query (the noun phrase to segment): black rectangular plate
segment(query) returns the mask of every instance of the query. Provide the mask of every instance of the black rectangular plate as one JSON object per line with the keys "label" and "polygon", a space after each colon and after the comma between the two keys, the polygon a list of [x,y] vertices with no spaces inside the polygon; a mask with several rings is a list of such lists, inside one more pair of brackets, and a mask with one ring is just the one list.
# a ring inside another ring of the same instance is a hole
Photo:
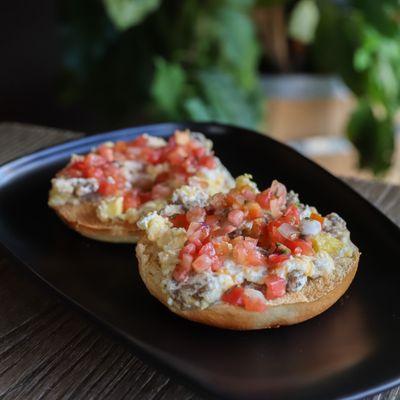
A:
{"label": "black rectangular plate", "polygon": [[[399,302],[400,268],[400,230],[380,212],[346,185],[290,148],[271,139],[248,130],[218,124],[171,123],[132,128],[90,137],[49,148],[0,166],[0,242],[33,273],[67,299],[107,327],[119,338],[130,344],[140,356],[204,392],[219,397],[238,399],[305,399],[358,398],[400,384],[400,325]],[[347,221],[354,241],[362,252],[359,270],[351,287],[342,299],[325,313],[300,325],[271,330],[248,332],[224,331],[190,322],[175,316],[148,294],[138,275],[133,246],[101,243],[86,239],[64,226],[46,204],[51,176],[67,162],[71,153],[81,153],[104,141],[131,138],[144,132],[155,135],[170,135],[176,128],[188,128],[203,132],[214,141],[216,153],[235,176],[245,172],[252,174],[262,189],[275,177],[300,194],[303,202],[314,205],[323,213],[336,211]]]}

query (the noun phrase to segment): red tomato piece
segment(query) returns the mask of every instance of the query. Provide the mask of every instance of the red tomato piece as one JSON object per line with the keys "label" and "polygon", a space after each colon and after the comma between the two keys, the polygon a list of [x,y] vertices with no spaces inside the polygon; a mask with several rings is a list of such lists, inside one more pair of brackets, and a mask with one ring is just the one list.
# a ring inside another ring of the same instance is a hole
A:
{"label": "red tomato piece", "polygon": [[220,241],[216,242],[213,242],[214,247],[217,255],[220,257],[226,257],[230,252],[230,246],[228,242],[224,241]]}
{"label": "red tomato piece", "polygon": [[174,226],[174,227],[188,229],[189,223],[187,220],[186,215],[184,214],[178,214],[174,216],[169,219]]}
{"label": "red tomato piece", "polygon": [[127,143],[124,141],[117,141],[114,146],[114,150],[117,152],[124,153],[126,151],[127,147]]}
{"label": "red tomato piece", "polygon": [[141,135],[135,138],[135,139],[128,143],[128,145],[138,147],[143,147],[147,145],[148,141],[147,137],[143,135]]}
{"label": "red tomato piece", "polygon": [[209,169],[214,169],[216,166],[216,161],[214,157],[215,156],[210,155],[202,157],[199,161],[199,164]]}
{"label": "red tomato piece", "polygon": [[217,225],[219,221],[218,217],[215,215],[207,215],[205,218],[205,223],[209,225],[211,227],[213,227]]}
{"label": "red tomato piece", "polygon": [[154,185],[151,191],[151,195],[152,199],[161,199],[169,197],[169,196],[171,193],[171,188],[164,184],[160,183]]}
{"label": "red tomato piece", "polygon": [[205,156],[206,152],[206,149],[204,147],[200,146],[198,147],[193,149],[193,153],[195,157],[199,158],[199,159]]}
{"label": "red tomato piece", "polygon": [[271,193],[270,189],[267,189],[260,193],[256,196],[256,200],[262,208],[268,210],[270,207],[270,201],[272,196]]}
{"label": "red tomato piece", "polygon": [[290,255],[288,254],[272,254],[268,256],[268,264],[271,265],[277,265],[282,263],[286,261],[290,258]]}
{"label": "red tomato piece", "polygon": [[203,245],[199,251],[199,255],[205,254],[211,258],[215,256],[216,255],[216,251],[213,244],[210,242],[204,245]]}
{"label": "red tomato piece", "polygon": [[244,291],[242,296],[243,300],[244,307],[247,311],[262,312],[266,310],[267,306],[265,298],[263,294],[259,291],[254,289],[246,288]]}
{"label": "red tomato piece", "polygon": [[298,255],[302,254],[303,255],[313,255],[314,253],[311,243],[305,240],[301,239],[296,239],[298,240],[291,241],[287,240],[283,242],[285,246],[289,248],[292,252],[293,254]]}
{"label": "red tomato piece", "polygon": [[179,264],[175,267],[173,274],[173,278],[177,281],[183,281],[187,276],[191,269],[192,264],[193,260],[193,256],[187,253],[183,254]]}
{"label": "red tomato piece", "polygon": [[283,296],[286,292],[286,280],[276,275],[269,275],[265,278],[266,290],[265,297],[269,300],[275,299]]}
{"label": "red tomato piece", "polygon": [[239,210],[234,210],[230,211],[227,217],[228,220],[233,226],[237,227],[241,225],[244,220],[244,218],[245,216],[243,211]]}
{"label": "red tomato piece", "polygon": [[202,272],[210,269],[213,263],[213,261],[211,257],[206,254],[202,254],[197,257],[192,263],[192,268],[197,272]]}
{"label": "red tomato piece", "polygon": [[261,207],[258,202],[252,201],[245,205],[245,207],[247,211],[247,216],[250,220],[254,220],[255,219],[260,218],[263,216],[263,212]]}
{"label": "red tomato piece", "polygon": [[110,162],[114,160],[114,151],[112,147],[109,147],[105,145],[100,145],[97,150],[98,154],[102,157],[107,161]]}
{"label": "red tomato piece", "polygon": [[200,245],[201,245],[203,241],[209,237],[211,231],[209,226],[205,224],[199,224],[201,226],[197,229],[193,233],[189,234],[189,230],[190,232],[192,224],[196,224],[198,223],[193,222],[189,225],[188,234],[188,238],[189,242],[192,242],[199,246]]}
{"label": "red tomato piece", "polygon": [[291,204],[287,209],[285,213],[283,218],[285,221],[286,222],[292,225],[298,226],[300,222],[300,214],[297,206],[293,204]]}
{"label": "red tomato piece", "polygon": [[138,208],[141,204],[139,194],[138,196],[138,191],[131,191],[126,193],[125,193],[123,197],[123,209],[125,213],[128,209],[134,208]]}
{"label": "red tomato piece", "polygon": [[150,201],[152,196],[151,197],[151,192],[140,192],[139,194],[140,200],[142,204],[147,202]]}
{"label": "red tomato piece", "polygon": [[230,289],[222,295],[221,300],[227,303],[238,306],[243,306],[243,296],[244,290],[241,286],[236,286]]}
{"label": "red tomato piece", "polygon": [[104,180],[100,182],[98,192],[99,193],[104,196],[112,196],[117,194],[118,192],[118,186],[116,182],[109,182],[106,180]]}
{"label": "red tomato piece", "polygon": [[90,178],[94,178],[98,180],[100,180],[104,178],[104,173],[102,169],[98,167],[92,166],[91,166],[87,168],[85,172],[85,177]]}
{"label": "red tomato piece", "polygon": [[203,208],[199,207],[194,207],[188,211],[186,215],[189,222],[204,222],[206,214],[206,212]]}
{"label": "red tomato piece", "polygon": [[256,199],[256,193],[249,187],[245,187],[241,189],[241,193],[246,200],[251,201],[255,201]]}

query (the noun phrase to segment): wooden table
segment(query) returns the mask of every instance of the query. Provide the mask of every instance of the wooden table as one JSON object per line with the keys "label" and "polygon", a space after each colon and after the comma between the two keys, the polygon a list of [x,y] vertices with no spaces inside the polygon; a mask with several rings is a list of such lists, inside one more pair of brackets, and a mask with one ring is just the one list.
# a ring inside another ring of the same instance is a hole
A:
{"label": "wooden table", "polygon": [[[0,250],[0,399],[125,399],[123,398],[148,400],[175,399],[201,399],[201,397],[144,363],[97,325],[58,299],[30,277],[19,271],[13,261]],[[0,125],[0,164],[33,150],[80,136],[76,133],[18,124],[4,124]],[[400,225],[400,187],[392,186],[376,182],[346,179],[354,188],[370,200]],[[398,388],[373,397],[374,400],[393,399],[400,398],[400,389]]]}

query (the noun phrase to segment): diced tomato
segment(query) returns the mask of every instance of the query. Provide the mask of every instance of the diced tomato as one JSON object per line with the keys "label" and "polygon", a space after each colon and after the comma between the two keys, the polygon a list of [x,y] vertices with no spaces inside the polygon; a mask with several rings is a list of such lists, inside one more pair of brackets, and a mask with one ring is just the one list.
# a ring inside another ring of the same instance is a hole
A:
{"label": "diced tomato", "polygon": [[233,241],[234,245],[232,255],[234,259],[238,264],[245,265],[257,266],[265,264],[265,258],[256,247],[257,240],[253,241],[253,239],[246,237],[244,240],[242,237],[238,237]]}
{"label": "diced tomato", "polygon": [[210,258],[215,256],[216,254],[216,252],[214,246],[211,242],[208,243],[204,245],[203,245],[199,251],[199,255],[205,254],[206,255],[210,257]]}
{"label": "diced tomato", "polygon": [[295,226],[299,225],[300,221],[300,214],[297,206],[293,204],[291,204],[287,209],[284,215],[283,219],[288,223]]}
{"label": "diced tomato", "polygon": [[77,169],[78,168],[67,167],[64,171],[64,172],[68,177],[73,178],[77,178],[82,177],[83,174],[81,170]]}
{"label": "diced tomato", "polygon": [[135,139],[128,143],[129,146],[142,147],[146,146],[148,142],[147,136],[141,135],[135,138]]}
{"label": "diced tomato", "polygon": [[206,214],[205,210],[203,208],[199,207],[194,207],[187,212],[186,216],[189,222],[204,222]]}
{"label": "diced tomato", "polygon": [[151,192],[140,192],[139,194],[140,200],[142,204],[147,202],[151,200],[152,196]]}
{"label": "diced tomato", "polygon": [[260,193],[256,196],[256,200],[262,208],[268,210],[270,206],[271,194],[271,193],[270,189],[267,189]]}
{"label": "diced tomato", "polygon": [[244,220],[244,212],[240,210],[233,210],[231,211],[230,211],[227,217],[228,221],[233,225],[236,227],[240,226],[241,224]]}
{"label": "diced tomato", "polygon": [[98,192],[99,193],[104,196],[113,196],[117,194],[118,192],[118,184],[115,182],[110,182],[106,180],[104,180],[100,182]]}
{"label": "diced tomato", "polygon": [[238,306],[243,306],[243,296],[244,290],[241,286],[236,286],[230,289],[222,295],[221,300],[227,303]]}
{"label": "diced tomato", "polygon": [[268,275],[265,279],[266,289],[265,297],[269,300],[275,299],[283,296],[286,292],[286,280],[276,275],[270,274],[272,275]]}
{"label": "diced tomato", "polygon": [[250,237],[254,238],[259,239],[262,234],[263,230],[264,230],[266,225],[264,221],[261,219],[257,219],[255,220],[254,220],[250,231],[249,234]]}
{"label": "diced tomato", "polygon": [[191,269],[193,260],[193,256],[187,253],[183,254],[179,264],[175,267],[173,274],[173,278],[177,281],[183,281],[187,276]]}
{"label": "diced tomato", "polygon": [[277,265],[282,263],[286,261],[290,258],[290,254],[272,254],[268,256],[268,264],[271,265]]}
{"label": "diced tomato", "polygon": [[192,268],[197,272],[202,272],[210,269],[212,265],[213,261],[211,257],[206,254],[202,254],[197,257],[192,263]]}
{"label": "diced tomato", "polygon": [[224,241],[219,241],[217,242],[213,242],[214,247],[217,255],[221,257],[225,257],[225,256],[229,255],[230,251],[230,246],[228,242]]}
{"label": "diced tomato", "polygon": [[199,146],[199,147],[193,149],[193,152],[194,156],[200,159],[201,158],[206,155],[206,150],[203,146]]}
{"label": "diced tomato", "polygon": [[86,155],[83,162],[86,168],[90,167],[99,167],[103,165],[107,162],[106,158],[98,154],[90,153]]}
{"label": "diced tomato", "polygon": [[102,169],[98,167],[93,166],[90,166],[86,169],[85,173],[85,177],[88,178],[94,178],[98,180],[100,180],[104,178],[104,173]]}
{"label": "diced tomato", "polygon": [[167,198],[171,193],[171,188],[164,184],[160,183],[159,183],[157,184],[156,184],[152,187],[151,194],[152,199],[160,199]]}
{"label": "diced tomato", "polygon": [[185,214],[178,214],[174,216],[169,219],[174,226],[174,227],[187,229],[189,225],[189,222],[188,222]]}
{"label": "diced tomato", "polygon": [[284,237],[279,231],[278,229],[281,224],[281,221],[277,220],[273,220],[267,225],[266,230],[266,235],[269,241],[270,246],[273,248],[275,247],[277,242],[284,243],[286,239]]}
{"label": "diced tomato", "polygon": [[187,154],[185,150],[181,147],[178,147],[173,150],[167,155],[167,160],[173,165],[178,165],[182,164],[187,156]]}
{"label": "diced tomato", "polygon": [[199,161],[199,164],[209,169],[214,169],[216,166],[216,162],[215,158],[211,155],[210,155],[202,157]]}
{"label": "diced tomato", "polygon": [[212,271],[216,271],[222,266],[222,262],[219,258],[218,256],[213,256],[212,259],[212,263],[211,267]]}
{"label": "diced tomato", "polygon": [[324,222],[324,216],[323,218],[320,214],[316,213],[311,213],[310,218],[319,222],[322,226]]}
{"label": "diced tomato", "polygon": [[105,145],[100,145],[97,150],[98,154],[102,157],[107,161],[110,162],[114,160],[114,151],[112,147],[109,147]]}
{"label": "diced tomato", "polygon": [[251,220],[258,219],[256,218],[260,218],[263,216],[263,212],[261,207],[258,202],[252,201],[245,205],[246,211],[247,209],[247,218]]}
{"label": "diced tomato", "polygon": [[215,227],[218,223],[219,222],[219,218],[215,215],[207,215],[205,218],[205,222],[211,227]]}
{"label": "diced tomato", "polygon": [[162,151],[161,149],[157,149],[149,148],[146,152],[146,161],[152,164],[156,164],[160,162],[162,157]]}
{"label": "diced tomato", "polygon": [[[200,224],[195,222],[191,222],[189,226],[188,231],[188,241],[196,244],[196,246],[201,246],[202,242],[210,235],[210,228],[209,226],[205,224]],[[197,224],[197,229],[193,228],[193,224]]]}
{"label": "diced tomato", "polygon": [[138,196],[138,191],[131,191],[126,193],[125,193],[123,197],[123,208],[124,212],[132,208],[137,208],[141,205],[139,194]]}
{"label": "diced tomato", "polygon": [[237,228],[237,227],[231,224],[227,221],[222,224],[221,229],[220,235],[223,235],[228,234],[236,230]]}
{"label": "diced tomato", "polygon": [[312,246],[312,244],[308,241],[301,239],[296,239],[298,240],[291,241],[287,240],[283,242],[285,246],[289,248],[292,252],[293,254],[298,255],[302,254],[303,255],[313,255],[314,253]]}
{"label": "diced tomato", "polygon": [[157,176],[155,180],[156,183],[160,183],[164,182],[168,180],[170,175],[169,174],[168,172],[163,172],[158,175]]}
{"label": "diced tomato", "polygon": [[124,153],[126,151],[127,147],[127,143],[124,141],[117,141],[114,146],[114,150],[117,152]]}
{"label": "diced tomato", "polygon": [[266,301],[263,294],[259,291],[254,289],[246,288],[244,291],[242,296],[243,300],[244,308],[248,311],[262,312],[266,310],[267,306]]}

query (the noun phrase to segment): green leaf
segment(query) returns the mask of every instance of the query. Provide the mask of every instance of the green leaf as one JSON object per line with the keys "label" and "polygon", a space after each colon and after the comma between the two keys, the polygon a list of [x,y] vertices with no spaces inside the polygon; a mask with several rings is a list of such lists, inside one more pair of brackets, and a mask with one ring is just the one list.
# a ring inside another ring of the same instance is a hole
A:
{"label": "green leaf", "polygon": [[369,168],[376,174],[380,174],[384,172],[390,167],[394,150],[394,122],[392,116],[388,115],[383,118],[378,118],[374,113],[370,104],[365,100],[361,100],[358,105],[357,109],[353,113],[348,125],[347,132],[349,138],[360,152],[359,162],[360,168]]}
{"label": "green leaf", "polygon": [[107,12],[114,25],[120,30],[126,30],[141,22],[148,14],[154,11],[159,7],[161,0],[103,0],[104,5]]}
{"label": "green leaf", "polygon": [[200,115],[201,120],[211,120],[224,123],[228,123],[251,128],[256,128],[260,120],[261,113],[260,106],[262,104],[259,97],[254,94],[249,94],[239,87],[231,75],[220,70],[214,69],[198,72],[196,78],[196,87],[198,91],[198,96],[202,101],[191,102],[186,107],[189,117],[197,120]]}
{"label": "green leaf", "polygon": [[222,68],[231,71],[241,85],[248,90],[253,88],[256,82],[256,73],[259,53],[259,49],[255,33],[253,21],[248,10],[236,9],[232,7],[222,7],[216,12],[214,23],[216,34],[216,39],[219,49],[219,54],[215,64]]}
{"label": "green leaf", "polygon": [[319,20],[319,11],[317,6],[313,0],[302,0],[297,3],[291,14],[289,22],[288,31],[289,37],[305,44],[313,43],[314,39],[316,30]]}
{"label": "green leaf", "polygon": [[190,119],[197,121],[208,121],[212,120],[212,113],[202,99],[198,97],[192,97],[184,102],[184,108],[188,115]]}
{"label": "green leaf", "polygon": [[179,112],[183,97],[186,81],[186,76],[185,72],[179,64],[170,63],[159,57],[155,62],[155,72],[151,88],[151,93],[154,100],[161,112],[167,116],[167,117],[172,119],[181,117]]}

